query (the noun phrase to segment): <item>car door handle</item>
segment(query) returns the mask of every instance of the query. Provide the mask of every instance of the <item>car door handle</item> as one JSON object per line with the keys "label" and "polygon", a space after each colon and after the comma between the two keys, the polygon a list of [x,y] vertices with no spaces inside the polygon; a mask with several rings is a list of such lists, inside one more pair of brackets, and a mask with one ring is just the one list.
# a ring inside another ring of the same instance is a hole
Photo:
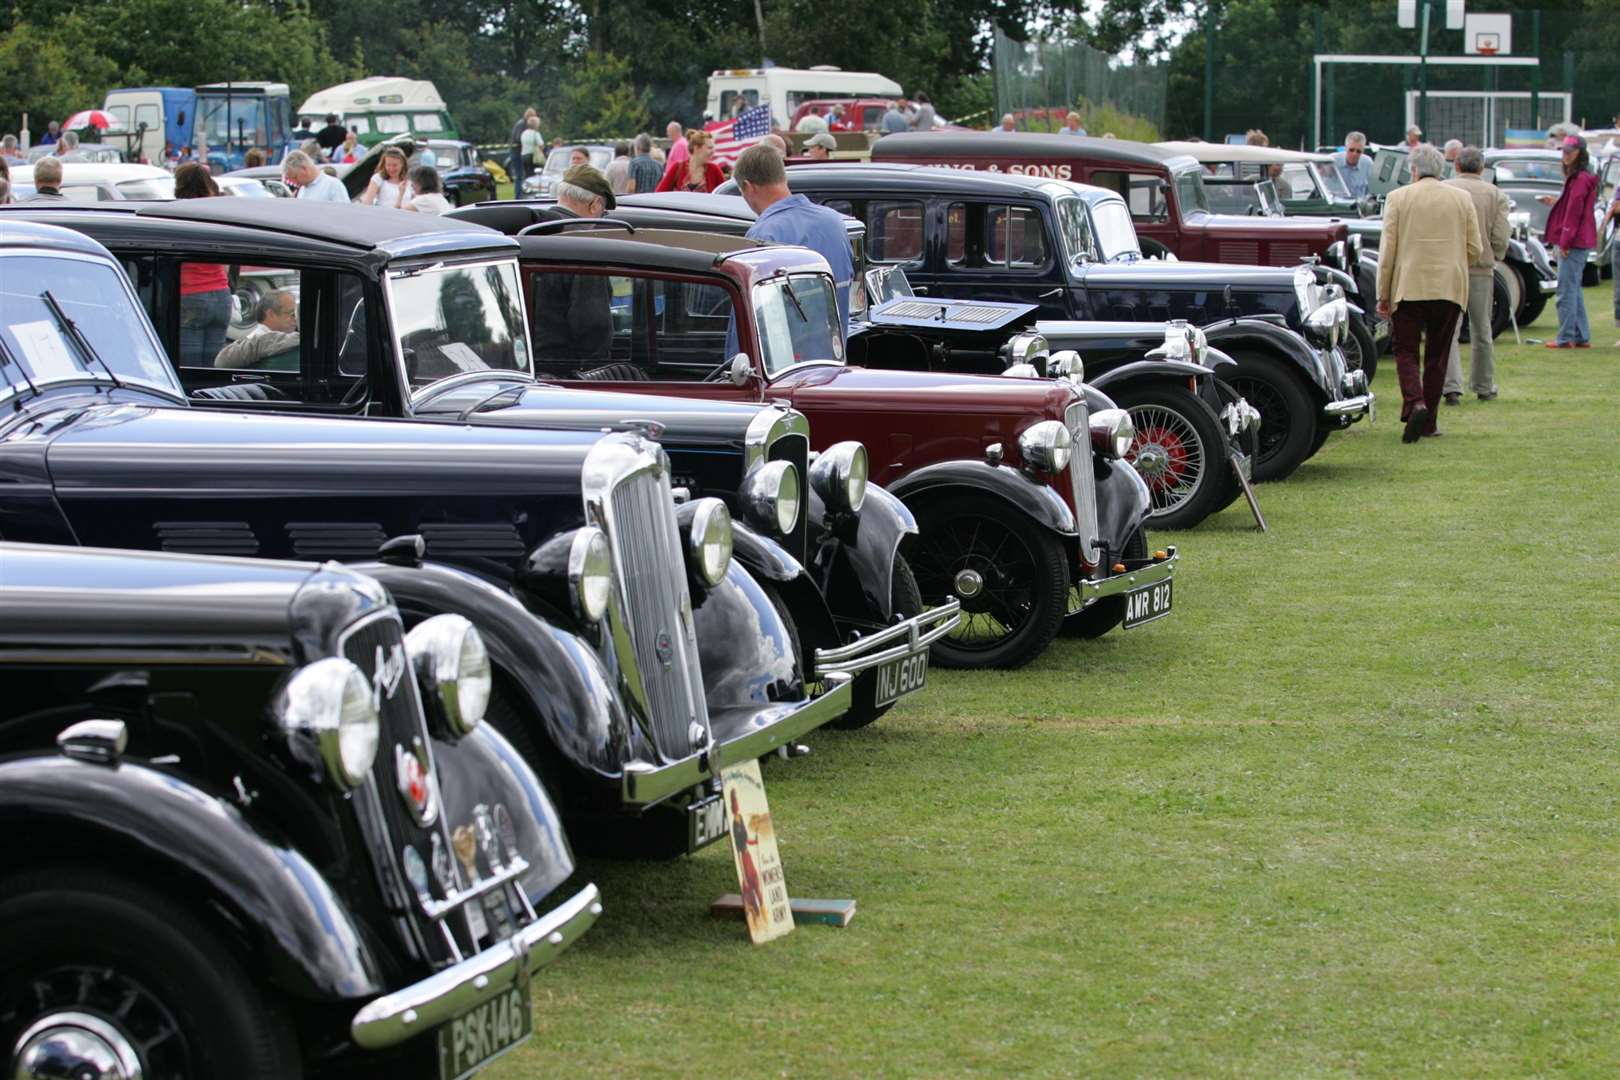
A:
{"label": "car door handle", "polygon": [[925,286],[913,286],[912,291],[914,295],[925,296],[929,294],[929,287]]}
{"label": "car door handle", "polygon": [[1042,299],[1046,299],[1058,297],[1062,295],[1064,291],[1062,287],[1058,287],[1039,294],[1037,298]]}

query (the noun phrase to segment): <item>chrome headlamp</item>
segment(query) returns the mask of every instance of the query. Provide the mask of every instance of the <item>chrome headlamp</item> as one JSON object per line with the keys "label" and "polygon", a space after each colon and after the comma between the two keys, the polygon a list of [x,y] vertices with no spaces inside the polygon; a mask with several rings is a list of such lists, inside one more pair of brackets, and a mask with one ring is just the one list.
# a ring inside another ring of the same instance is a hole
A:
{"label": "chrome headlamp", "polygon": [[323,774],[337,789],[348,792],[363,782],[373,765],[380,738],[380,721],[370,682],[355,664],[342,657],[325,657],[297,671],[284,683],[273,705],[273,714],[294,758]]}
{"label": "chrome headlamp", "polygon": [[567,563],[567,576],[571,606],[576,616],[590,623],[600,622],[606,612],[611,594],[613,575],[611,550],[602,529],[587,525],[577,531],[570,545]]}
{"label": "chrome headlamp", "polygon": [[835,444],[817,456],[810,468],[811,484],[828,508],[836,512],[858,512],[864,503],[869,477],[869,462],[867,452],[863,444],[857,441],[847,441]]}
{"label": "chrome headlamp", "polygon": [[761,464],[754,468],[743,481],[739,497],[750,518],[774,535],[783,536],[790,534],[798,520],[801,500],[801,489],[797,467],[790,461],[773,461]]}
{"label": "chrome headlamp", "polygon": [[1092,413],[1089,418],[1089,428],[1093,447],[1106,458],[1122,459],[1130,452],[1136,433],[1129,414],[1125,409],[1109,408]]}
{"label": "chrome headlamp", "polygon": [[1032,425],[1021,433],[1018,439],[1020,452],[1026,466],[1035,470],[1050,473],[1059,473],[1068,467],[1072,452],[1073,439],[1064,423],[1056,420],[1045,420]]}
{"label": "chrome headlamp", "polygon": [[1352,266],[1358,263],[1364,248],[1364,236],[1360,233],[1352,233],[1349,237],[1348,243],[1349,247],[1349,256]]}
{"label": "chrome headlamp", "polygon": [[716,498],[705,498],[694,501],[686,538],[688,552],[696,575],[701,582],[713,588],[724,580],[732,556],[733,536],[731,517],[724,503]]}
{"label": "chrome headlamp", "polygon": [[1317,283],[1314,271],[1310,266],[1299,266],[1294,269],[1292,276],[1293,287],[1299,307],[1302,320],[1317,307]]}
{"label": "chrome headlamp", "polygon": [[492,680],[489,657],[481,636],[469,620],[457,614],[441,614],[419,624],[406,635],[405,646],[433,717],[441,721],[445,734],[453,738],[466,735],[482,721],[490,699]]}
{"label": "chrome headlamp", "polygon": [[1324,250],[1323,261],[1337,268],[1342,270],[1347,268],[1347,256],[1346,243],[1342,241],[1335,241]]}
{"label": "chrome headlamp", "polygon": [[1082,356],[1076,350],[1059,350],[1050,354],[1047,363],[1047,373],[1049,377],[1081,382],[1086,378]]}
{"label": "chrome headlamp", "polygon": [[1042,334],[1027,331],[1014,334],[1002,348],[1004,367],[1009,375],[1013,367],[1024,365],[1039,368],[1041,361],[1050,348],[1047,341]]}

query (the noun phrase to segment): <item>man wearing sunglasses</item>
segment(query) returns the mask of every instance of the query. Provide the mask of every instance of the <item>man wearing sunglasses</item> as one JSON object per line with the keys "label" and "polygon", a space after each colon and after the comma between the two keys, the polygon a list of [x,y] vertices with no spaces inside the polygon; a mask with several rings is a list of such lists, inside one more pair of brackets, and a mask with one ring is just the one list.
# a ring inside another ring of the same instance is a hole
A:
{"label": "man wearing sunglasses", "polygon": [[1352,131],[1345,136],[1345,149],[1335,155],[1335,159],[1344,169],[1346,183],[1352,195],[1358,199],[1365,197],[1369,194],[1369,184],[1372,171],[1372,163],[1368,153],[1366,136],[1361,131]]}

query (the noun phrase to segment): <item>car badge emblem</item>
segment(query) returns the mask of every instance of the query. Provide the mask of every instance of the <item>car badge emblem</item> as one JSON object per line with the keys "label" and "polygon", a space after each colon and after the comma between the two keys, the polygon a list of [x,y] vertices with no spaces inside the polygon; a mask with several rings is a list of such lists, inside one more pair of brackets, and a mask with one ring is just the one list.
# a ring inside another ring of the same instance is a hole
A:
{"label": "car badge emblem", "polygon": [[504,861],[494,825],[491,811],[487,805],[481,803],[474,807],[474,820],[481,849],[492,870],[497,872],[502,869]]}
{"label": "car badge emblem", "polygon": [[450,856],[439,834],[436,832],[431,835],[431,862],[434,876],[445,896],[449,896],[456,892],[456,884]]}
{"label": "car badge emblem", "polygon": [[493,813],[494,828],[504,846],[509,860],[517,858],[519,854],[515,827],[510,814],[504,804],[497,803],[494,808]]}
{"label": "car badge emblem", "polygon": [[417,823],[425,826],[431,824],[436,815],[436,809],[430,777],[418,745],[415,749],[409,750],[398,744],[395,748],[395,764],[398,789],[403,800]]}
{"label": "car badge emblem", "polygon": [[422,857],[415,847],[406,844],[402,851],[402,861],[406,878],[420,897],[430,896],[430,888],[427,867]]}
{"label": "car badge emblem", "polygon": [[477,866],[478,841],[476,831],[471,824],[464,824],[453,829],[451,843],[457,857],[466,871],[472,883],[477,883],[481,878]]}
{"label": "car badge emblem", "polygon": [[666,668],[671,666],[674,651],[672,638],[667,631],[659,631],[655,639],[655,652],[658,659]]}
{"label": "car badge emblem", "polygon": [[399,643],[394,643],[386,653],[382,645],[376,646],[372,682],[372,704],[375,709],[380,709],[384,699],[392,698],[404,674],[406,663],[404,651]]}

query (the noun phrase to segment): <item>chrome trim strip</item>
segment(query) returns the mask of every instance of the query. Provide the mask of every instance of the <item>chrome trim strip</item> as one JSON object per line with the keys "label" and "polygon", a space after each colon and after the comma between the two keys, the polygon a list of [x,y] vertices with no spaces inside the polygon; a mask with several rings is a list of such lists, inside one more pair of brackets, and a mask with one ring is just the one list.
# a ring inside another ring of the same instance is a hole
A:
{"label": "chrome trim strip", "polygon": [[1363,394],[1330,402],[1324,405],[1322,411],[1323,415],[1330,418],[1351,417],[1358,417],[1370,412],[1376,395],[1370,391]]}
{"label": "chrome trim strip", "polygon": [[755,759],[825,724],[847,712],[851,706],[851,676],[841,673],[830,673],[825,679],[830,685],[823,693],[782,714],[775,722],[663,767],[638,766],[625,768],[622,781],[622,799],[626,804],[651,805],[718,775],[724,765]]}
{"label": "chrome trim strip", "polygon": [[1085,579],[1078,583],[1084,607],[1100,599],[1126,592],[1141,586],[1171,579],[1179,559],[1177,549],[1170,545],[1166,559],[1136,570],[1100,579]]}
{"label": "chrome trim strip", "polygon": [[[840,647],[814,650],[814,677],[822,678],[834,673],[854,675],[898,659],[923,652],[934,642],[955,628],[960,618],[960,601],[953,596],[941,604],[923,613]],[[894,648],[883,648],[896,640],[903,642]]]}
{"label": "chrome trim strip", "polygon": [[490,876],[481,878],[472,886],[449,891],[445,899],[439,900],[418,894],[418,903],[429,918],[436,920],[473,900],[495,891],[516,880],[529,869],[530,864],[520,856],[512,858]]}
{"label": "chrome trim strip", "polygon": [[[745,432],[745,455],[743,473],[747,474],[757,465],[766,461],[770,446],[778,439],[793,434],[801,435],[808,440],[810,435],[809,421],[803,414],[780,402],[773,402],[760,410],[750,421]],[[807,483],[808,477],[800,478]]]}
{"label": "chrome trim strip", "polygon": [[354,1042],[365,1049],[384,1049],[432,1029],[506,992],[510,987],[555,959],[596,921],[602,910],[597,886],[588,883],[582,890],[534,922],[518,929],[511,938],[418,982],[375,999],[357,1011],[349,1029]]}
{"label": "chrome trim strip", "polygon": [[1089,424],[1090,412],[1083,390],[1076,386],[1075,391],[1079,396],[1066,407],[1064,422],[1069,428],[1073,445],[1069,466],[1070,480],[1079,545],[1079,559],[1087,565],[1096,565],[1100,559],[1100,530]]}

